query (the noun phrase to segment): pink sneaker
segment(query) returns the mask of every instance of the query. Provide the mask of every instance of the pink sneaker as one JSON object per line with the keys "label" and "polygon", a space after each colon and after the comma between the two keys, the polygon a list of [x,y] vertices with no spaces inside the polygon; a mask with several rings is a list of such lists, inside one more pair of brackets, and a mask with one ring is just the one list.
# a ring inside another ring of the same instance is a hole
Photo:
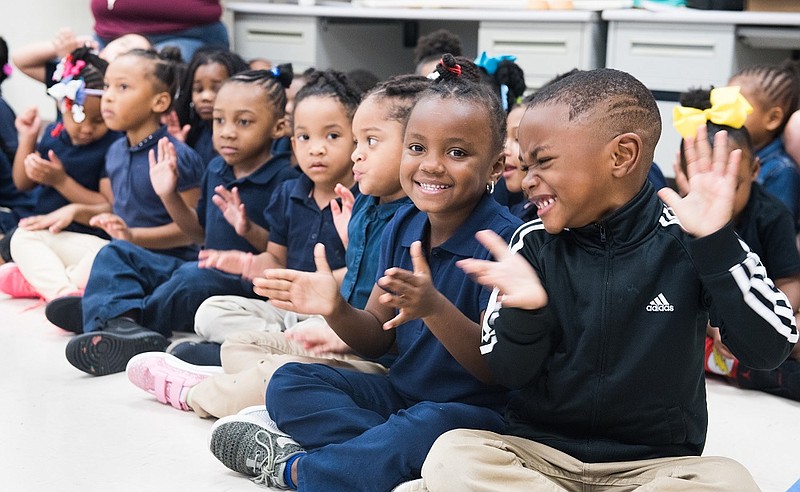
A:
{"label": "pink sneaker", "polygon": [[0,265],[0,292],[7,294],[13,298],[40,298],[42,297],[24,277],[16,264],[12,262]]}
{"label": "pink sneaker", "polygon": [[145,352],[132,357],[127,364],[126,373],[129,380],[135,385],[153,395],[161,403],[169,404],[178,409],[186,411],[191,410],[186,401],[189,389],[213,374],[223,372],[221,367],[198,366],[187,363],[170,354],[161,352]]}

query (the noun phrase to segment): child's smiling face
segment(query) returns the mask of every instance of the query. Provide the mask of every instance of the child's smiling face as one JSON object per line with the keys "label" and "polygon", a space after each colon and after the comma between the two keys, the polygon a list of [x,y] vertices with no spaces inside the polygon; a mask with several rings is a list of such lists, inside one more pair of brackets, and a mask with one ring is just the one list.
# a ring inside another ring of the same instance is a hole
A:
{"label": "child's smiling face", "polygon": [[519,160],[519,149],[518,132],[520,123],[525,111],[525,106],[516,106],[509,113],[507,119],[507,135],[505,147],[505,151],[506,159],[503,174],[508,192],[519,193],[522,189],[522,180],[525,174],[520,170],[521,164]]}
{"label": "child's smiling face", "polygon": [[469,215],[486,189],[488,183],[498,179],[503,167],[504,157],[501,149],[494,149],[492,139],[486,128],[490,127],[488,110],[468,101],[433,96],[421,99],[413,109],[406,128],[400,171],[401,185],[418,209],[433,215],[447,217],[455,223],[459,223]]}
{"label": "child's smiling face", "polygon": [[569,121],[569,105],[557,103],[535,106],[526,111],[519,128],[519,140],[522,169],[527,173],[521,184],[528,198],[537,208],[546,230],[554,235],[566,228],[578,228],[597,221],[617,207],[610,197],[612,186],[611,173],[606,171],[604,160],[613,158],[613,139],[604,138],[597,118],[585,114],[576,120]]}

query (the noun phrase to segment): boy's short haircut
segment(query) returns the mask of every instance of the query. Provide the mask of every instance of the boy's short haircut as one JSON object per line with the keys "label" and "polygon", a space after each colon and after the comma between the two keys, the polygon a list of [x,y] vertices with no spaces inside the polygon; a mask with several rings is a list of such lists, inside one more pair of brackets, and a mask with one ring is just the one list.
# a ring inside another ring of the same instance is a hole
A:
{"label": "boy's short haircut", "polygon": [[552,104],[566,104],[569,108],[569,120],[573,121],[590,113],[602,121],[596,128],[608,128],[611,138],[624,133],[634,133],[640,136],[644,145],[642,162],[652,163],[654,151],[661,133],[661,118],[655,99],[649,89],[637,79],[629,74],[618,70],[604,68],[590,71],[579,71],[545,86],[535,94],[527,108]]}

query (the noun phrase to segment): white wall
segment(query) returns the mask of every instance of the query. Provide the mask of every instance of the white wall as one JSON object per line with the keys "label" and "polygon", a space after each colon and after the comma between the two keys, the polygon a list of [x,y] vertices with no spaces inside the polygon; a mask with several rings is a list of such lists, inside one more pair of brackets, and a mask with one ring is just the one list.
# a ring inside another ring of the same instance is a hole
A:
{"label": "white wall", "polygon": [[[7,42],[12,53],[17,48],[36,41],[51,39],[60,27],[70,27],[78,34],[92,34],[93,20],[89,6],[91,0],[5,0],[3,4],[3,13],[0,17],[0,33]],[[55,119],[55,108],[54,101],[46,95],[44,85],[15,70],[10,78],[2,84],[2,95],[17,113],[32,105],[38,105],[45,119]]]}

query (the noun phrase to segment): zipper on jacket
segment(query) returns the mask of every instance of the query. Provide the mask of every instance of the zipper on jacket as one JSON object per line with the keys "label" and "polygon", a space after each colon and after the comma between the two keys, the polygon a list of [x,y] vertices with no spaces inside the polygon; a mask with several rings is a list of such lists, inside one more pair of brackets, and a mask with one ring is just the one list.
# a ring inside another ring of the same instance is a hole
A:
{"label": "zipper on jacket", "polygon": [[599,224],[596,224],[599,229],[601,242],[605,243],[607,240],[606,230],[603,224],[601,223],[597,223]]}

